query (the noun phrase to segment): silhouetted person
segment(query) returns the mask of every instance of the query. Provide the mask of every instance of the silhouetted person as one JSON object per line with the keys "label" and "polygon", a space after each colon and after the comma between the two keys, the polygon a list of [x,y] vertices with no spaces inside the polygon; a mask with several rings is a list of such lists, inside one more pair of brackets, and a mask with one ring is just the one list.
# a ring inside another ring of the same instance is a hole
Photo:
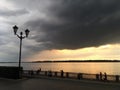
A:
{"label": "silhouetted person", "polygon": [[100,72],[100,80],[102,80],[102,72]]}
{"label": "silhouetted person", "polygon": [[41,68],[37,70],[36,73],[37,74],[39,74],[41,72]]}
{"label": "silhouetted person", "polygon": [[41,68],[39,70],[41,73]]}
{"label": "silhouetted person", "polygon": [[62,78],[64,73],[62,69],[61,71],[61,76]]}
{"label": "silhouetted person", "polygon": [[104,76],[104,80],[107,80],[107,75],[105,71]]}

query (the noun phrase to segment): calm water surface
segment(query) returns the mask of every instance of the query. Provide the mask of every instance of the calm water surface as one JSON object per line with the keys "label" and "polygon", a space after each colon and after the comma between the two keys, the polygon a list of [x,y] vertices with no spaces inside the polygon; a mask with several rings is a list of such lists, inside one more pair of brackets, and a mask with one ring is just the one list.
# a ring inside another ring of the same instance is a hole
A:
{"label": "calm water surface", "polygon": [[[43,70],[48,70],[57,71],[64,70],[66,72],[75,72],[79,73],[78,72],[84,73],[97,74],[95,73],[104,72],[102,73],[106,72],[107,74],[114,75],[120,75],[120,63],[118,62],[114,62],[102,63],[104,62],[100,63],[100,62],[98,63],[94,62],[96,63],[90,62],[91,63],[87,62],[89,63],[83,62],[79,62],[81,63],[76,62],[78,63],[22,63],[22,65],[25,71],[26,70],[36,70],[40,68]],[[0,66],[18,66],[18,63],[0,63]]]}

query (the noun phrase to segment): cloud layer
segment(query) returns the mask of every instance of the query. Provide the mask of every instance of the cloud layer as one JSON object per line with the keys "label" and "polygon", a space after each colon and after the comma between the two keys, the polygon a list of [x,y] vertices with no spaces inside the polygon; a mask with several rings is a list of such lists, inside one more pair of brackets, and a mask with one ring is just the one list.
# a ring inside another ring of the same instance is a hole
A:
{"label": "cloud layer", "polygon": [[7,8],[4,12],[4,10],[0,10],[0,16],[8,16],[6,17],[11,16],[16,16],[23,15],[27,13],[28,13],[28,11],[23,9],[24,10],[7,10]]}
{"label": "cloud layer", "polygon": [[[48,8],[47,14],[49,19],[47,20],[42,20],[41,18],[36,20],[32,20],[27,22],[26,25],[32,27],[33,29],[35,28],[38,35],[33,37],[37,42],[43,42],[43,45],[47,47],[47,49],[75,49],[87,47],[98,46],[106,44],[117,43],[119,43],[120,33],[120,23],[119,25],[120,19],[120,5],[119,7],[120,2],[117,0],[102,0],[98,1],[94,0],[74,0],[76,1],[70,0],[64,0],[58,1],[50,0],[55,2],[54,3],[54,4]],[[44,36],[39,35],[41,32],[44,33]]]}

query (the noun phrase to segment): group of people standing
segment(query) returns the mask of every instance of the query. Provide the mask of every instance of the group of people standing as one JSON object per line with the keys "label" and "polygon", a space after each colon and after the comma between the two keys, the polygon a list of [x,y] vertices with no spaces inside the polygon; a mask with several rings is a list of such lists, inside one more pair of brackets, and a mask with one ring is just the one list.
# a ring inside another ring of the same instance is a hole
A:
{"label": "group of people standing", "polygon": [[107,75],[105,71],[103,75],[102,72],[100,72],[99,77],[100,80],[107,80]]}

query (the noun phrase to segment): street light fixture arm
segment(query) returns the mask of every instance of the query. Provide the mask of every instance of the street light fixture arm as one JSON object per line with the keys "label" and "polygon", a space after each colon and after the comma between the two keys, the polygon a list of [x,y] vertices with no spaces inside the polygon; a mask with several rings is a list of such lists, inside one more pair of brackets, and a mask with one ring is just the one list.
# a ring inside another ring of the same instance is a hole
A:
{"label": "street light fixture arm", "polygon": [[13,25],[13,29],[15,36],[16,34],[18,38],[23,39],[26,37],[27,38],[30,32],[29,29],[26,29],[25,32],[25,36],[23,36],[23,32],[20,32],[20,35],[17,34],[17,32],[19,28],[15,25],[14,27]]}
{"label": "street light fixture arm", "polygon": [[27,37],[25,36],[21,36],[17,34],[16,34],[18,38],[23,39]]}

